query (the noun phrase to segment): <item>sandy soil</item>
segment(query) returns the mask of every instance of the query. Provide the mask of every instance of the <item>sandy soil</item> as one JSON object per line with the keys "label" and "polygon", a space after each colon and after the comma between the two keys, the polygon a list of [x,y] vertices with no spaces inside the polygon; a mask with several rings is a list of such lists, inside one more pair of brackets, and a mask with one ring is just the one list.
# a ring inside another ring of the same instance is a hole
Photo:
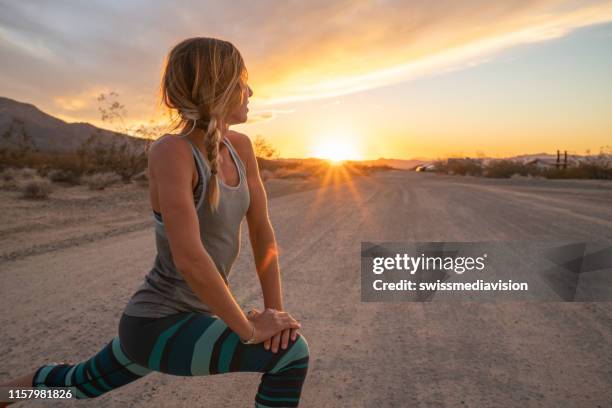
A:
{"label": "sandy soil", "polygon": [[[286,309],[300,320],[311,351],[311,363],[300,407],[612,407],[612,303],[364,303],[360,301],[360,241],[473,241],[531,239],[612,240],[612,183],[535,180],[494,180],[392,171],[318,188],[311,183],[271,180],[268,184],[271,216],[279,246]],[[90,357],[114,337],[123,307],[148,270],[154,258],[153,224],[145,187],[117,186],[99,193],[79,187],[57,189],[46,202],[20,200],[14,192],[0,192],[0,259],[1,295],[0,382],[33,369],[46,362],[76,362]],[[246,373],[189,378],[154,373],[94,400],[44,404],[48,406],[153,407],[251,407],[260,374]],[[263,305],[244,223],[241,254],[229,278],[236,297],[244,308]],[[43,405],[32,401],[20,406]]]}

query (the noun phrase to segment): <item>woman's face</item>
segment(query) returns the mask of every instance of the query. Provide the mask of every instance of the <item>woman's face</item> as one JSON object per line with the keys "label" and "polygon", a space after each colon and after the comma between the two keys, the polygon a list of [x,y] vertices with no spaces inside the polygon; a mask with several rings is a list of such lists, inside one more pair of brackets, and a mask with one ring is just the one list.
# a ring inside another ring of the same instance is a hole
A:
{"label": "woman's face", "polygon": [[228,125],[235,124],[243,123],[247,121],[248,115],[248,106],[249,99],[253,94],[253,92],[249,85],[242,80],[240,80],[240,91],[242,94],[242,104],[236,107],[233,112],[230,113],[228,119]]}

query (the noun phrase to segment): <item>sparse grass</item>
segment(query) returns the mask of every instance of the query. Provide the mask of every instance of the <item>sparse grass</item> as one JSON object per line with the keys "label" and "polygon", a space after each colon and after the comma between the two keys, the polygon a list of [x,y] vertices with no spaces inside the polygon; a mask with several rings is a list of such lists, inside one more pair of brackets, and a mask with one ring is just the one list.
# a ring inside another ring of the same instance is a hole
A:
{"label": "sparse grass", "polygon": [[125,182],[146,169],[147,161],[147,154],[144,146],[137,143],[103,143],[100,138],[92,137],[76,151],[69,153],[30,151],[22,151],[18,152],[8,149],[0,149],[0,171],[9,168],[29,168],[43,176],[47,176],[54,171],[54,180],[70,183],[78,183],[78,178],[84,175],[103,172],[113,172],[119,174]]}
{"label": "sparse grass", "polygon": [[57,169],[53,169],[48,172],[47,177],[53,182],[67,183],[73,185],[78,185],[80,182],[80,175],[76,172],[72,170]]}
{"label": "sparse grass", "polygon": [[26,180],[34,179],[34,178],[38,177],[38,173],[36,169],[25,167],[27,168],[22,168],[18,170],[17,171],[17,178],[20,178]]}
{"label": "sparse grass", "polygon": [[486,177],[493,178],[509,178],[515,175],[526,176],[539,174],[539,170],[534,166],[527,165],[511,160],[500,160],[496,161],[493,161],[483,168],[482,174]]}
{"label": "sparse grass", "polygon": [[24,183],[21,189],[22,193],[22,198],[30,199],[41,200],[47,199],[52,190],[51,184],[48,180],[39,178],[35,178]]}
{"label": "sparse grass", "polygon": [[122,177],[114,172],[106,172],[104,173],[97,173],[89,175],[82,177],[82,182],[89,187],[90,190],[102,190],[114,184],[118,183],[122,181]]}
{"label": "sparse grass", "polygon": [[296,169],[278,168],[271,174],[275,178],[279,178],[283,179],[290,178],[300,178],[305,179],[310,177],[312,175],[307,172]]}
{"label": "sparse grass", "polygon": [[346,174],[347,177],[365,176],[377,171],[384,171],[393,170],[392,166],[384,165],[379,166],[362,164],[357,161],[346,161],[338,165],[331,164],[328,160],[318,159],[308,159],[292,161],[278,160],[271,160],[259,157],[257,158],[261,176],[264,181],[275,178],[280,179],[323,179],[331,172],[340,172]]}
{"label": "sparse grass", "polygon": [[19,190],[19,184],[16,179],[6,179],[2,178],[1,180],[0,178],[0,190],[13,191],[15,191]]}
{"label": "sparse grass", "polygon": [[542,168],[532,164],[525,164],[518,161],[508,160],[494,160],[485,165],[480,164],[477,160],[467,159],[457,159],[439,160],[434,163],[437,172],[442,174],[457,175],[467,175],[482,176],[492,178],[508,178],[531,177],[554,179],[603,179],[612,180],[612,156],[608,153],[602,153],[596,156],[587,157],[576,165],[565,168]]}
{"label": "sparse grass", "polygon": [[0,179],[3,181],[14,181],[16,178],[17,169],[13,168],[7,168],[0,172]]}

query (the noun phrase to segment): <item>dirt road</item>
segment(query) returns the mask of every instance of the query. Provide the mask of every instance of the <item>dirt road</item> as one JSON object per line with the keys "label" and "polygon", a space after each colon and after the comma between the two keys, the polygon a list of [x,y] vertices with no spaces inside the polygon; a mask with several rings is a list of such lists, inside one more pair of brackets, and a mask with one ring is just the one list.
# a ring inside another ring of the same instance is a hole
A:
{"label": "dirt road", "polygon": [[[312,355],[301,407],[612,407],[612,303],[512,303],[508,304],[446,303],[361,303],[360,298],[360,241],[487,241],[531,239],[612,240],[612,183],[538,180],[491,180],[393,171],[321,188],[275,197],[268,203],[279,247],[286,309],[300,320]],[[30,252],[9,247],[14,256],[0,260],[0,322],[3,328],[0,344],[0,381],[28,371],[46,362],[75,362],[90,357],[115,336],[121,311],[154,260],[153,219],[149,227],[134,227],[115,234],[99,234],[77,246],[70,243]],[[251,407],[260,374],[246,373],[190,378],[154,373],[92,401],[72,401],[44,406],[149,407]],[[263,305],[244,223],[241,254],[229,278],[236,297],[244,308]],[[32,402],[21,406],[43,406]],[[149,217],[145,205],[142,217]]]}

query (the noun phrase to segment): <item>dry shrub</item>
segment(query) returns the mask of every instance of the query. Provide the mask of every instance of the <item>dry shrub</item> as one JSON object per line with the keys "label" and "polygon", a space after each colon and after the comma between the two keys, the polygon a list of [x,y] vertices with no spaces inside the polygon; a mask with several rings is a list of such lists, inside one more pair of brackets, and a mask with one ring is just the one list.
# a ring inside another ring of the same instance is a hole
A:
{"label": "dry shrub", "polygon": [[12,168],[8,168],[0,172],[0,190],[14,191],[19,189],[19,184],[17,180],[16,169]]}
{"label": "dry shrub", "polygon": [[274,173],[274,177],[283,179],[286,178],[307,178],[311,175],[309,173],[304,171],[300,171],[295,169],[280,168],[276,170],[275,169]]}
{"label": "dry shrub", "polygon": [[5,168],[0,174],[0,190],[16,191],[21,190],[25,182],[39,180],[40,178],[37,174],[37,170],[30,168]]}
{"label": "dry shrub", "polygon": [[519,173],[515,173],[510,176],[511,179],[531,179],[532,177],[532,175],[530,174],[524,175]]}
{"label": "dry shrub", "polygon": [[19,190],[19,184],[16,179],[6,179],[2,178],[1,180],[0,178],[0,190],[15,191]]}
{"label": "dry shrub", "polygon": [[84,184],[88,185],[89,189],[94,190],[102,190],[108,187],[121,181],[122,177],[116,173],[112,172],[105,172],[103,173],[95,173],[91,175],[85,176],[82,179]]}
{"label": "dry shrub", "polygon": [[38,177],[38,173],[36,169],[32,168],[30,168],[24,167],[26,168],[22,168],[17,171],[17,177],[25,180],[29,180],[34,179]]}
{"label": "dry shrub", "polygon": [[22,189],[22,197],[28,199],[36,199],[38,200],[47,199],[52,190],[51,188],[51,184],[48,180],[39,178],[35,178],[31,180],[24,183]]}
{"label": "dry shrub", "polygon": [[70,170],[60,169],[53,169],[48,172],[47,176],[51,181],[56,182],[60,182],[67,183],[75,185],[80,183],[80,177],[78,173],[74,171]]}
{"label": "dry shrub", "polygon": [[0,173],[0,179],[3,181],[13,181],[16,179],[16,175],[17,169],[13,168],[7,168]]}

